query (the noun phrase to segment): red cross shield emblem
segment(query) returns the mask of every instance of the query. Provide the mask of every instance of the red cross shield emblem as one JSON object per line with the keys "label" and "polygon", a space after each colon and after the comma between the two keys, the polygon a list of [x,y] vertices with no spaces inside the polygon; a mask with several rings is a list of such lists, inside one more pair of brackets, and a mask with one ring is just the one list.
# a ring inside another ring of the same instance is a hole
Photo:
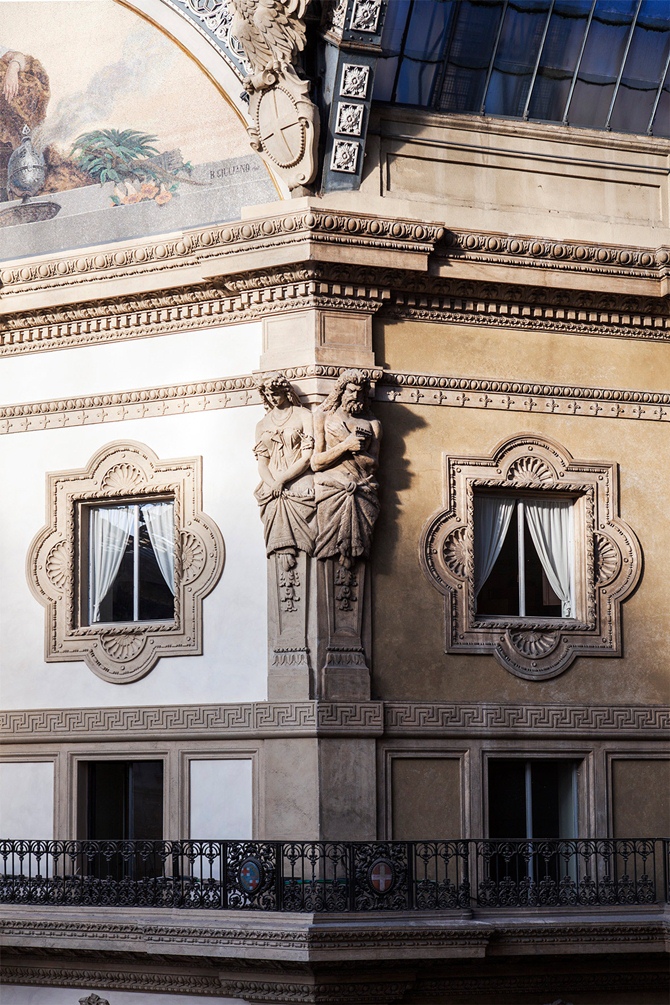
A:
{"label": "red cross shield emblem", "polygon": [[258,862],[251,858],[246,860],[241,864],[239,872],[239,884],[245,893],[253,893],[260,887],[262,880],[262,868]]}
{"label": "red cross shield emblem", "polygon": [[384,894],[389,892],[393,885],[395,880],[395,872],[392,863],[386,859],[377,859],[370,867],[368,871],[368,880],[371,886],[376,893]]}

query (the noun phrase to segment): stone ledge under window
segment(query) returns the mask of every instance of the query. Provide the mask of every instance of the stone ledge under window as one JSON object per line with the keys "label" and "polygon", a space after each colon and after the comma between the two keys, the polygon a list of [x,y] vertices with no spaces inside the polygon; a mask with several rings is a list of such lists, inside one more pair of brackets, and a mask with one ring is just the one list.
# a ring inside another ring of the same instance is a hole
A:
{"label": "stone ledge under window", "polygon": [[[642,570],[641,550],[634,532],[618,515],[618,490],[617,465],[608,462],[575,460],[565,447],[539,434],[522,434],[499,443],[488,457],[446,457],[445,505],[426,524],[420,542],[420,563],[429,580],[445,597],[446,652],[491,653],[512,674],[527,679],[552,678],[566,669],[577,656],[621,656],[621,602],[634,590]],[[474,491],[481,490],[570,494],[575,500],[575,540],[579,603],[575,618],[497,617],[484,619],[476,616],[474,585]]]}
{"label": "stone ledge under window", "polygon": [[[202,654],[202,600],[216,585],[224,565],[224,543],[217,525],[202,512],[202,461],[199,457],[161,461],[151,449],[134,441],[117,441],[102,448],[91,459],[86,468],[52,473],[47,476],[47,524],[34,538],[27,557],[27,579],[34,597],[45,606],[45,658],[47,662],[84,661],[100,678],[115,683],[129,683],[146,675],[161,657]],[[161,494],[174,498],[175,548],[175,612],[173,621],[128,623],[116,625],[86,625],[80,615],[82,604],[80,577],[82,537],[80,530],[80,507],[97,502],[109,504],[146,500]]]}

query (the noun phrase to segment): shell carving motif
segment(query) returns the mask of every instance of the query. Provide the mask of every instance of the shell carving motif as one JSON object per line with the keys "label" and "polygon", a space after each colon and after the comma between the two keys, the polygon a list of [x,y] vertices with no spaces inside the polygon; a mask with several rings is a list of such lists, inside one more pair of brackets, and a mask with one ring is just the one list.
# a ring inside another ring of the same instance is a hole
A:
{"label": "shell carving motif", "polygon": [[466,528],[462,527],[457,529],[451,534],[446,539],[443,546],[443,555],[444,561],[448,569],[456,576],[460,578],[464,578],[466,573],[466,558],[467,554],[466,541]]}
{"label": "shell carving motif", "polygon": [[143,484],[145,480],[140,470],[133,465],[127,462],[122,462],[109,469],[102,482],[102,487],[103,491],[113,494],[131,494],[139,489]]}
{"label": "shell carving motif", "polygon": [[616,575],[620,566],[620,555],[618,550],[609,538],[601,534],[595,534],[595,576],[597,585],[602,585],[611,581]]}
{"label": "shell carving motif", "polygon": [[528,631],[520,631],[518,632],[510,632],[509,638],[514,648],[524,656],[532,658],[540,658],[545,656],[555,648],[559,640],[558,633],[554,632]]}
{"label": "shell carving motif", "polygon": [[145,643],[145,638],[141,635],[103,635],[100,640],[103,648],[109,657],[114,660],[120,662],[125,662],[133,659],[139,654]]}
{"label": "shell carving motif", "polygon": [[46,574],[50,582],[59,592],[63,592],[67,584],[69,576],[68,559],[67,547],[65,542],[59,542],[50,551],[47,556],[45,563],[45,568]]}
{"label": "shell carving motif", "polygon": [[206,553],[204,545],[200,539],[189,532],[185,532],[182,536],[182,554],[181,558],[182,576],[183,583],[189,583],[198,577],[205,565]]}
{"label": "shell carving motif", "polygon": [[536,457],[522,457],[512,463],[509,470],[508,478],[513,479],[517,485],[542,485],[553,481],[553,477],[552,473],[545,463]]}

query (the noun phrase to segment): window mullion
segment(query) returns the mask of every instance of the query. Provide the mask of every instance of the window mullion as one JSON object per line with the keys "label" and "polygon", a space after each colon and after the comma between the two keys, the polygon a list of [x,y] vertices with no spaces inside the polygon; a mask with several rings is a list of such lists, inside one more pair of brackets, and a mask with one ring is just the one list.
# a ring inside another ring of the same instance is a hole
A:
{"label": "window mullion", "polygon": [[529,115],[529,111],[533,90],[538,72],[543,51],[545,44],[549,26],[555,4],[555,0],[551,0],[550,6],[548,12],[533,72],[523,113],[523,119],[528,121]]}
{"label": "window mullion", "polygon": [[525,582],[525,551],[524,528],[524,504],[522,498],[517,501],[517,528],[518,550],[518,588],[519,616],[523,617],[526,613]]}
{"label": "window mullion", "polygon": [[562,120],[562,124],[567,124],[569,111],[581,64],[583,55],[586,45],[596,5],[596,0],[593,0],[589,14],[582,43],[573,75],[566,103]]}
{"label": "window mullion", "polygon": [[635,29],[642,1],[638,0],[636,9],[630,27],[624,53],[615,85],[604,128],[610,131],[611,127],[610,123],[623,74],[630,47]]}
{"label": "window mullion", "polygon": [[504,0],[502,12],[490,61],[487,72],[480,109],[480,114],[484,115],[488,89],[492,75],[502,33],[504,21],[508,6],[509,0]]}
{"label": "window mullion", "polygon": [[664,70],[661,76],[649,121],[647,132],[648,135],[652,135],[654,121],[666,78],[670,69],[670,52],[669,50]]}
{"label": "window mullion", "polygon": [[134,531],[133,554],[133,621],[139,621],[139,505],[135,503],[134,510]]}

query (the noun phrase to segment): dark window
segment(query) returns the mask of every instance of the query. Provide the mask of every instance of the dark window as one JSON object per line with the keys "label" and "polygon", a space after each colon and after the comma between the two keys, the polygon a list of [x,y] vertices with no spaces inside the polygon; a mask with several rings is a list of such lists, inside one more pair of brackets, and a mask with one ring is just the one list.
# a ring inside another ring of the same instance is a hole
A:
{"label": "dark window", "polygon": [[577,836],[576,785],[576,762],[563,760],[490,759],[489,763],[488,782],[489,837],[503,839],[573,838]]}
{"label": "dark window", "polygon": [[166,620],[174,619],[174,505],[172,500],[146,501],[111,507],[91,507],[89,511],[88,540],[88,601],[86,605],[89,624]]}
{"label": "dark window", "polygon": [[670,47],[670,0],[395,0],[389,7],[382,40],[383,52],[376,71],[375,98],[432,108],[445,112],[496,115],[566,123],[585,127],[670,136],[670,85],[668,74]]}
{"label": "dark window", "polygon": [[[518,497],[480,493],[475,495],[475,583],[477,615],[545,618],[558,617],[575,617],[574,582],[574,538],[572,501],[530,496]],[[557,520],[551,518],[552,507]]]}
{"label": "dark window", "polygon": [[[82,837],[93,841],[163,840],[163,761],[140,760],[136,761],[91,761],[80,764],[78,780],[79,790],[79,832]],[[110,877],[114,879],[130,876],[137,879],[160,872],[160,865],[151,853],[138,857],[124,858],[120,851],[115,850],[86,856],[82,864],[82,872],[99,878]]]}

